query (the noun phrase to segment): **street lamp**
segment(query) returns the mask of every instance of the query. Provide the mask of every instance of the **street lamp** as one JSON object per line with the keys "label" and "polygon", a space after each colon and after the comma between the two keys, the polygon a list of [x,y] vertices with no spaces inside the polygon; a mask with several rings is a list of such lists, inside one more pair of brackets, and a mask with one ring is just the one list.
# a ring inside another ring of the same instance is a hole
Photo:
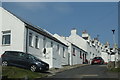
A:
{"label": "street lamp", "polygon": [[113,40],[115,46],[115,30],[112,30],[113,34]]}
{"label": "street lamp", "polygon": [[113,34],[113,50],[115,54],[115,68],[117,68],[116,63],[116,49],[115,45],[116,47],[115,38],[115,30],[114,29],[112,30]]}

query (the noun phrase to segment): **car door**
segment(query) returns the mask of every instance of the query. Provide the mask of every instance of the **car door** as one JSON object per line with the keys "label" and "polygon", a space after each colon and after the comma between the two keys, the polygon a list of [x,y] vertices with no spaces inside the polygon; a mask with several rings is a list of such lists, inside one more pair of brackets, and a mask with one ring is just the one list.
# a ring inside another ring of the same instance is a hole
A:
{"label": "car door", "polygon": [[10,65],[14,65],[17,66],[18,64],[19,59],[18,58],[18,53],[16,52],[9,52],[8,59],[8,63],[9,61]]}
{"label": "car door", "polygon": [[28,53],[19,52],[18,62],[17,62],[20,67],[22,67],[27,68],[29,63],[29,61],[26,57],[26,54]]}

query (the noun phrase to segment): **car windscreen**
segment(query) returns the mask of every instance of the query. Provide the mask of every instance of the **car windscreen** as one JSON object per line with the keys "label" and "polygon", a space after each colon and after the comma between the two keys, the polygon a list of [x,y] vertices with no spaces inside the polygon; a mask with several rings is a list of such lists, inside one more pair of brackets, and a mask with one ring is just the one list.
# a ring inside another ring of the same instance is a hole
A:
{"label": "car windscreen", "polygon": [[28,56],[29,59],[34,60],[40,60],[34,56],[30,54]]}
{"label": "car windscreen", "polygon": [[93,59],[103,59],[100,57],[96,57]]}

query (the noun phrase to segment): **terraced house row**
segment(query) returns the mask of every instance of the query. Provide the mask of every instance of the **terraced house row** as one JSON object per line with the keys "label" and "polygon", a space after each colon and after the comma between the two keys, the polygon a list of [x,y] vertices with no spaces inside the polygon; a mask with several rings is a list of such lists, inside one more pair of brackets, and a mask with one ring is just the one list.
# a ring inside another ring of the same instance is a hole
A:
{"label": "terraced house row", "polygon": [[72,29],[71,32],[70,36],[65,37],[57,34],[52,34],[45,30],[37,26],[31,24],[13,14],[9,11],[4,9],[5,8],[0,7],[0,46],[0,50],[1,54],[5,52],[3,51],[20,51],[24,52],[29,53],[46,62],[50,65],[50,68],[60,68],[64,65],[69,65],[82,64],[86,63],[90,64],[92,59],[96,56],[102,56],[106,62],[110,61],[110,55],[108,54],[110,51],[108,42],[104,45],[96,38],[92,39],[88,33],[86,32],[88,31],[83,31],[82,36],[79,36],[76,29]]}

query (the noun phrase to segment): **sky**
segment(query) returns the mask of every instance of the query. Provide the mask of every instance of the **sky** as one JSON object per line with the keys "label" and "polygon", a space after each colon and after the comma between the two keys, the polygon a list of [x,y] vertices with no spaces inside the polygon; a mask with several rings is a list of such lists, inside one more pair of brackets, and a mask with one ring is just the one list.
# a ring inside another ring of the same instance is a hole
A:
{"label": "sky", "polygon": [[97,37],[97,35],[99,35],[99,39],[103,44],[107,42],[108,41],[112,47],[113,43],[112,29],[115,29],[115,39],[117,43],[118,37],[118,16],[118,3],[116,2],[3,2],[2,5],[4,8],[10,11],[20,17],[31,23],[40,27],[47,30],[48,31],[53,34],[57,33],[58,34],[62,36],[69,36],[70,34],[71,29],[76,28],[79,35],[81,36],[83,30],[86,30],[91,36],[91,38]]}

